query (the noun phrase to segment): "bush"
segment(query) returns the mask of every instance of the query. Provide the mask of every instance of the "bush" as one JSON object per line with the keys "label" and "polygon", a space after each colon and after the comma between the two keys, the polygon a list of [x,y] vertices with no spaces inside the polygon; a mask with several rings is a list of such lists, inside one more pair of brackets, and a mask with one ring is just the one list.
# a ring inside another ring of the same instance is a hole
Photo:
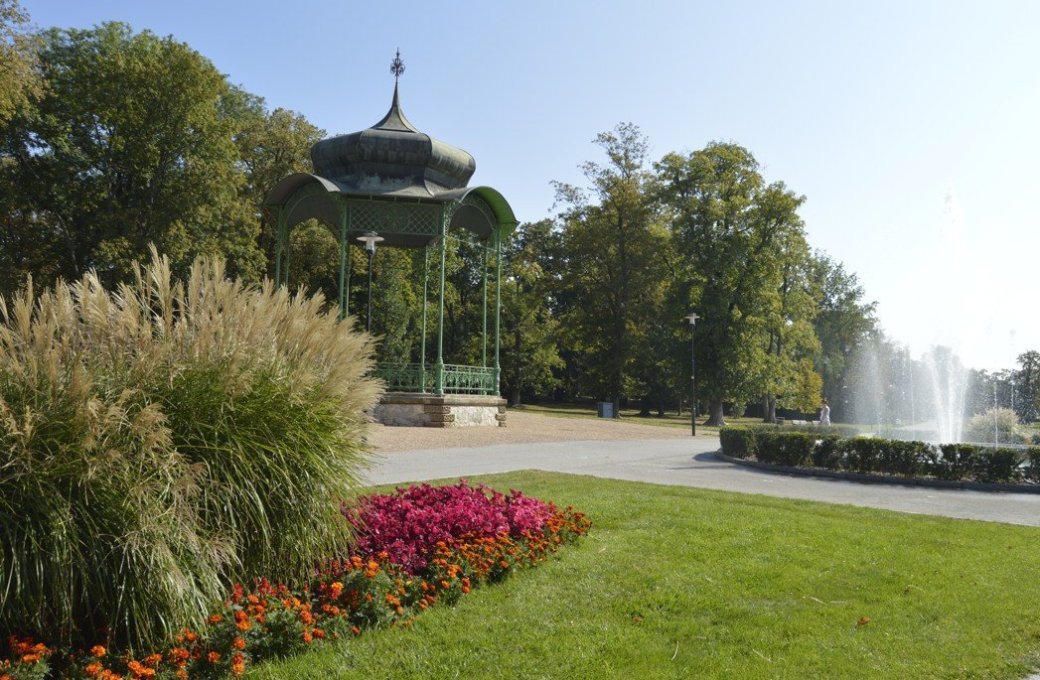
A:
{"label": "bush", "polygon": [[959,480],[973,478],[979,465],[979,460],[982,450],[977,445],[967,444],[945,444],[940,446],[941,456],[933,465],[932,471],[934,475],[941,479],[952,480]]}
{"label": "bush", "polygon": [[844,455],[841,445],[844,439],[837,435],[825,435],[819,439],[812,455],[812,462],[814,466],[822,468],[834,470],[841,469],[844,464]]}
{"label": "bush", "polygon": [[1028,464],[1025,473],[1028,480],[1040,482],[1040,446],[1031,446],[1024,451],[1024,457]]}
{"label": "bush", "polygon": [[756,430],[749,427],[727,426],[720,428],[720,444],[724,454],[737,458],[746,458],[756,453]]}
{"label": "bush", "polygon": [[759,461],[772,464],[791,466],[804,466],[811,462],[816,439],[814,434],[799,432],[786,432],[782,430],[776,430],[771,432],[761,431],[756,434],[756,441],[757,447],[755,455]]}
{"label": "bush", "polygon": [[1022,481],[1024,474],[1020,467],[1025,458],[1025,453],[1019,449],[1001,448],[997,448],[987,451],[981,458],[977,471],[977,479],[984,482],[994,482],[1001,483]]}
{"label": "bush", "polygon": [[932,459],[932,447],[924,442],[908,440],[885,440],[886,444],[881,450],[880,470],[887,473],[896,474],[911,477],[926,474]]}
{"label": "bush", "polygon": [[1029,442],[1029,433],[1021,424],[1016,413],[1012,409],[1002,408],[995,408],[972,417],[969,421],[964,434],[964,440],[971,442],[993,444],[995,435],[999,444],[1025,444]]}
{"label": "bush", "polygon": [[859,437],[843,440],[841,447],[845,455],[845,467],[851,470],[864,473],[883,472],[884,449],[891,441],[866,437]]}
{"label": "bush", "polygon": [[0,635],[30,634],[64,644],[89,643],[95,634],[131,646],[154,646],[185,625],[196,625],[231,580],[264,574],[280,579],[307,574],[316,561],[333,553],[349,535],[349,526],[336,519],[339,500],[352,494],[363,453],[364,412],[378,396],[378,384],[365,376],[372,364],[370,341],[325,311],[322,298],[291,294],[268,283],[256,289],[226,279],[220,261],[197,261],[184,285],[172,282],[168,260],[153,253],[153,263],[136,271],[136,280],[112,293],[103,290],[95,274],[37,295],[30,285],[9,303],[0,299],[0,591]]}

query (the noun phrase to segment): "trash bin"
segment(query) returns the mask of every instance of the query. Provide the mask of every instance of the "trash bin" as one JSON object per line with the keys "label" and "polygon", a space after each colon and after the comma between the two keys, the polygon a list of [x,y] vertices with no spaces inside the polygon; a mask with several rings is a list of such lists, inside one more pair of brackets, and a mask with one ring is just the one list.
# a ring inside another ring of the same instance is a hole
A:
{"label": "trash bin", "polygon": [[597,402],[597,415],[601,418],[614,418],[614,406],[612,402]]}

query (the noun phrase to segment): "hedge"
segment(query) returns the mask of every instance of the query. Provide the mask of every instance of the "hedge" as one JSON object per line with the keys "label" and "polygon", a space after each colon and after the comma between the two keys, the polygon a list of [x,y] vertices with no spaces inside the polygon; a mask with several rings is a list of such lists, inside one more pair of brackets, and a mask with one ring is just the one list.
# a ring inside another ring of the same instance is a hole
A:
{"label": "hedge", "polygon": [[754,459],[763,463],[795,467],[818,468],[865,473],[887,474],[910,478],[918,477],[1000,483],[1010,483],[1026,481],[1040,482],[1040,445],[1025,449],[985,447],[973,444],[952,444],[936,445],[923,442],[864,437],[842,436],[829,430],[763,426],[721,427],[720,438],[723,453],[736,458]]}

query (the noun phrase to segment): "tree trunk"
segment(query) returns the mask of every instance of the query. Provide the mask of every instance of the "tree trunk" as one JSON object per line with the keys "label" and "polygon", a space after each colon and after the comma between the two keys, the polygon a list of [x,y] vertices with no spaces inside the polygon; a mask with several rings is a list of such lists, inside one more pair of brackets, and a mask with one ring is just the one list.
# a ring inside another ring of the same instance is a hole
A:
{"label": "tree trunk", "polygon": [[768,395],[763,396],[763,421],[767,423],[776,423],[776,410],[777,402],[776,397]]}
{"label": "tree trunk", "polygon": [[513,386],[510,402],[510,405],[514,407],[519,406],[521,402],[521,392],[519,386]]}
{"label": "tree trunk", "polygon": [[726,425],[723,410],[723,403],[721,399],[713,400],[711,404],[711,415],[709,419],[705,424],[711,426],[717,426],[721,427]]}

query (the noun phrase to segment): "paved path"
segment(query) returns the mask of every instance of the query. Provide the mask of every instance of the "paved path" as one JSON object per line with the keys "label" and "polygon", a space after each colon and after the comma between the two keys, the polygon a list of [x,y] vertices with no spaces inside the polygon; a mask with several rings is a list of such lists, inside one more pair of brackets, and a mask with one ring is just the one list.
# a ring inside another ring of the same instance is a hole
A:
{"label": "paved path", "polygon": [[1040,526],[1040,494],[996,493],[869,484],[770,473],[723,462],[710,455],[720,446],[717,437],[624,441],[577,441],[490,445],[470,448],[428,449],[381,454],[367,477],[371,484],[384,484],[531,469],[590,475],[607,478],[696,487],[847,504],[908,512]]}

